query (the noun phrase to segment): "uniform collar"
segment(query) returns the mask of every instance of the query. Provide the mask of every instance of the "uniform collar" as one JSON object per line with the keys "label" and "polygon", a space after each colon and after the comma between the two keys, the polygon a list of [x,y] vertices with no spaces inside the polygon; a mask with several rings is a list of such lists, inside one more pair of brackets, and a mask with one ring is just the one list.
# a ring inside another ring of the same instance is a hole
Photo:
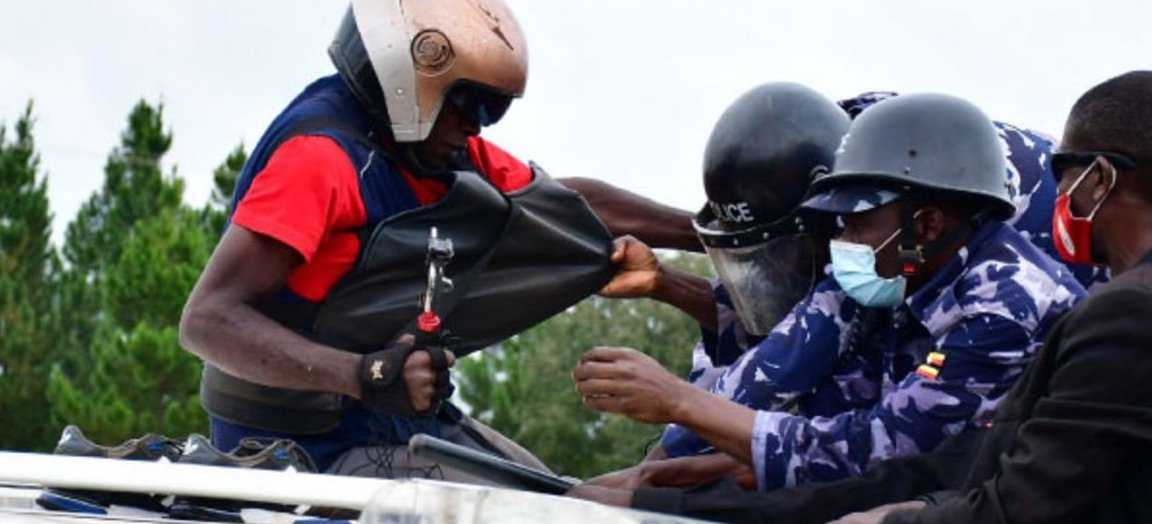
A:
{"label": "uniform collar", "polygon": [[934,276],[919,290],[906,300],[906,305],[911,314],[922,323],[926,320],[927,312],[933,310],[935,305],[945,296],[953,290],[965,272],[980,256],[980,246],[990,241],[991,237],[998,235],[1003,228],[1009,227],[1000,222],[989,222],[979,227],[971,234],[963,248]]}

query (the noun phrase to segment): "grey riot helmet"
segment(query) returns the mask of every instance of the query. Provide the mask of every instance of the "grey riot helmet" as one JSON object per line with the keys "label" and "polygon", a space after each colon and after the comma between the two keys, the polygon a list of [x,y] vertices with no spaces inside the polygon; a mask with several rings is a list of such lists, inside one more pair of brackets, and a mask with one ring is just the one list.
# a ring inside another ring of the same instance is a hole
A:
{"label": "grey riot helmet", "polygon": [[[988,219],[1006,220],[1015,214],[1010,185],[1005,176],[1007,168],[1003,148],[994,124],[979,108],[960,98],[938,94],[913,94],[883,100],[863,111],[853,123],[837,152],[834,171],[815,179],[804,208],[843,215],[864,212],[889,203],[906,195],[948,195],[962,198],[974,204],[973,225]],[[900,241],[900,255],[906,273],[914,273],[922,258],[921,248],[915,245],[912,223],[913,209],[906,209],[902,218],[905,227]]]}
{"label": "grey riot helmet", "polygon": [[819,276],[822,245],[831,235],[830,221],[816,213],[805,212],[800,206],[812,180],[832,169],[835,150],[849,126],[849,118],[835,103],[803,85],[773,82],[753,89],[739,98],[723,113],[712,133],[705,152],[704,183],[708,201],[693,223],[747,333],[765,336],[813,287]]}
{"label": "grey riot helmet", "polygon": [[806,208],[845,214],[864,211],[888,202],[871,200],[834,199],[829,197],[864,187],[887,188],[898,194],[914,189],[967,195],[984,202],[994,215],[1002,219],[1010,218],[1015,211],[1010,192],[1010,186],[1004,175],[1007,168],[1003,149],[992,121],[976,106],[960,98],[937,94],[911,94],[884,100],[864,111],[853,123],[837,153],[834,171],[819,177],[812,185]]}

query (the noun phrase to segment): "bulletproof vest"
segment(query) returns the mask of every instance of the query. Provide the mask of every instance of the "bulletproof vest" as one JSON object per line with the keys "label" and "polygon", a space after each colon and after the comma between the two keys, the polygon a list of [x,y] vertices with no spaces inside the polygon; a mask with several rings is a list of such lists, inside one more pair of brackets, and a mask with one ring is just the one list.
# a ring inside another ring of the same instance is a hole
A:
{"label": "bulletproof vest", "polygon": [[[282,304],[260,306],[269,316],[317,341],[344,350],[365,354],[379,350],[412,328],[427,281],[426,254],[430,229],[437,227],[441,238],[451,238],[456,253],[445,272],[455,285],[440,296],[444,328],[452,335],[453,348],[460,356],[494,345],[563,311],[600,289],[612,277],[611,235],[578,194],[560,185],[534,165],[534,181],[522,190],[504,194],[475,172],[452,173],[448,194],[437,203],[396,214],[363,231],[360,256],[354,268],[332,290],[323,302],[304,311]],[[202,386],[203,403],[213,415],[238,424],[294,434],[321,434],[339,425],[347,398],[333,393],[320,393],[262,386],[232,376],[211,365],[206,365]]]}

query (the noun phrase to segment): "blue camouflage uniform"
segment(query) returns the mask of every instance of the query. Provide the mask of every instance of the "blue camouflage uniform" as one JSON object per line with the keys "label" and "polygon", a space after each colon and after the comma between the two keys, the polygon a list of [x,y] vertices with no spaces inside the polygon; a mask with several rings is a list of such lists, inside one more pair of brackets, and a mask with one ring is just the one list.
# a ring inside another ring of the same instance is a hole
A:
{"label": "blue camouflage uniform", "polygon": [[[843,295],[834,279],[827,278],[766,338],[750,336],[741,329],[723,287],[716,290],[720,330],[706,333],[694,353],[694,369],[690,378],[697,385],[759,410],[754,456],[763,489],[859,474],[867,465],[886,458],[928,451],[947,435],[984,416],[1017,377],[1051,322],[1069,309],[1084,291],[1063,266],[1040,252],[1053,252],[1049,230],[1056,183],[1050,171],[1051,139],[1005,124],[997,124],[1010,164],[1008,178],[1019,213],[1008,223],[1022,230],[1019,234],[1000,224],[987,226],[972,237],[976,258],[956,263],[936,278],[896,313],[862,309]],[[915,307],[928,292],[973,285],[963,277],[984,266],[1003,266],[1005,283],[973,288],[984,294],[982,305],[972,305],[972,312],[999,303],[1017,316],[993,312],[953,325],[932,325],[925,309]],[[913,373],[932,351],[942,350],[946,356],[960,340],[961,334],[969,340],[938,379],[948,384],[967,381],[963,387],[933,387]],[[712,451],[708,444],[684,428],[673,425],[668,427],[661,444],[671,457]],[[841,103],[853,115],[886,94]],[[1017,246],[1007,251],[989,252],[975,240]],[[1087,271],[1079,276],[1087,283],[1098,277]],[[986,294],[990,288],[1003,289],[1002,296]]]}
{"label": "blue camouflage uniform", "polygon": [[[986,420],[1041,345],[1046,331],[1086,293],[1067,269],[1051,259],[1007,225],[990,222],[971,235],[966,247],[941,271],[894,312],[860,308],[842,292],[834,279],[828,277],[765,338],[733,362],[711,387],[712,391],[759,410],[753,440],[754,464],[762,490],[858,475],[874,463],[890,458],[926,452],[966,426]],[[664,434],[669,455],[677,455],[685,444],[698,439],[674,425]],[[791,402],[798,414],[776,410]]]}

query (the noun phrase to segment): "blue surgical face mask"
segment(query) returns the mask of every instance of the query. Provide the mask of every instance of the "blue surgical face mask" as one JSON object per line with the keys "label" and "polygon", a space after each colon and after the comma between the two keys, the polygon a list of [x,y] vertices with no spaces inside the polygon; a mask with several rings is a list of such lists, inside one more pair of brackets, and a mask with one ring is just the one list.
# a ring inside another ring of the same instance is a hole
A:
{"label": "blue surgical face mask", "polygon": [[830,251],[834,278],[848,296],[864,307],[881,308],[896,308],[904,299],[907,283],[905,277],[885,278],[879,276],[876,270],[876,253],[882,250],[900,234],[903,229],[899,229],[874,250],[870,245],[834,240],[830,241]]}

